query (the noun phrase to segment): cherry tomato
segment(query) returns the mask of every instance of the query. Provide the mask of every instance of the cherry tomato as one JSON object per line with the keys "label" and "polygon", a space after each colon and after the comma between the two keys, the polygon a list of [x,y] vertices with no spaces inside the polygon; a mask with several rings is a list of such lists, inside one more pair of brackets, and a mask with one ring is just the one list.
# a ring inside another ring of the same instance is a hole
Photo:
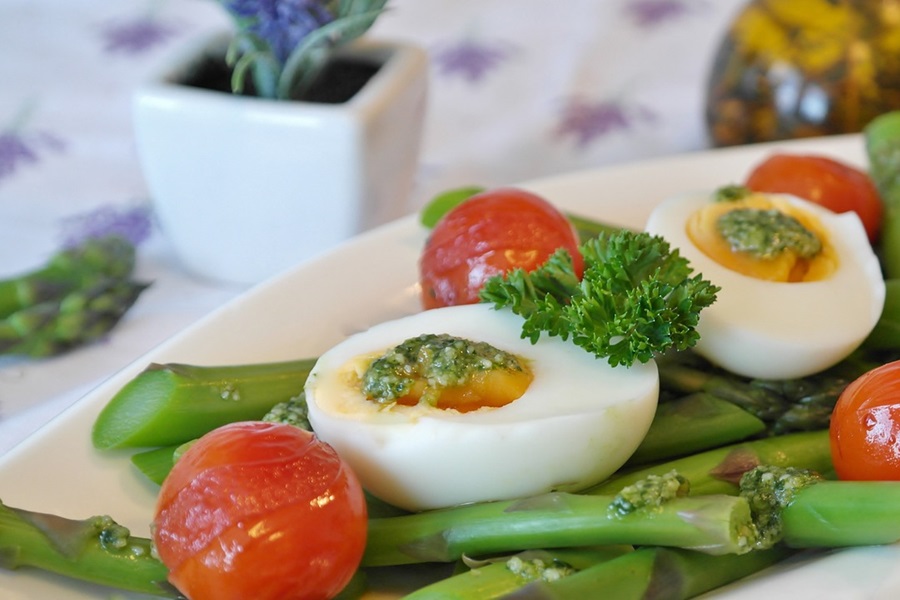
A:
{"label": "cherry tomato", "polygon": [[576,274],[580,277],[583,271],[583,260],[578,249],[579,239],[572,225],[560,211],[539,195],[515,188],[496,188],[473,196],[450,211],[434,226],[419,261],[422,304],[426,309],[454,305],[477,303],[479,293],[485,281],[491,277],[518,268],[530,271],[541,265],[559,248],[565,248],[573,257]]}
{"label": "cherry tomato", "polygon": [[311,434],[291,425],[245,421],[221,427],[200,438],[179,459],[160,489],[153,526],[153,540],[162,561],[170,569],[169,581],[192,600],[219,599],[323,599],[333,597],[345,587],[359,565],[366,542],[367,519],[365,498],[357,478],[332,448]]}
{"label": "cherry tomato", "polygon": [[840,479],[855,480],[900,480],[900,361],[895,361],[869,371],[850,384],[841,395],[833,411],[830,427],[831,454],[836,473]]}
{"label": "cherry tomato", "polygon": [[788,193],[821,205],[837,213],[854,211],[858,214],[872,243],[876,241],[881,225],[883,208],[881,199],[876,187],[868,174],[852,166],[824,156],[808,155],[773,154],[752,169],[746,181],[746,186],[754,191],[774,193]]}

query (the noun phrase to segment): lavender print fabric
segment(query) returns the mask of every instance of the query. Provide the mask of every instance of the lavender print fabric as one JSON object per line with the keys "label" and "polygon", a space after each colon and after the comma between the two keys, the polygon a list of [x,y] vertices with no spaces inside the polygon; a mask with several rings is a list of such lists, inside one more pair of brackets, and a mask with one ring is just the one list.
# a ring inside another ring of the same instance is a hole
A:
{"label": "lavender print fabric", "polygon": [[0,184],[6,179],[12,177],[21,170],[37,165],[51,155],[63,152],[66,145],[60,137],[47,131],[31,128],[27,122],[19,122],[5,130],[0,130]]}

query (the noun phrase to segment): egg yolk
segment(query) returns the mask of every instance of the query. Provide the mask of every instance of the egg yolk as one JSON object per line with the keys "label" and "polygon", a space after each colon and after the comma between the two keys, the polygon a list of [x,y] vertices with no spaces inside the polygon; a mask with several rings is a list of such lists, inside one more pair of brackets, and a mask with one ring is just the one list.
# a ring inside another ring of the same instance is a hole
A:
{"label": "egg yolk", "polygon": [[525,361],[519,357],[484,342],[473,341],[444,334],[423,334],[408,340],[372,359],[367,363],[360,380],[360,389],[368,400],[387,405],[394,404],[413,406],[422,403],[440,409],[453,409],[463,413],[485,407],[499,407],[510,403],[523,395],[533,379],[533,374]]}
{"label": "egg yolk", "polygon": [[[759,194],[753,194],[739,200],[712,202],[691,215],[686,225],[687,234],[694,245],[710,258],[724,267],[741,274],[763,280],[779,282],[798,282],[825,280],[836,270],[838,263],[836,252],[829,241],[827,232],[817,217],[778,198]],[[817,238],[821,244],[821,249],[811,257],[805,257],[789,247],[771,256],[762,257],[747,251],[735,249],[721,232],[720,218],[733,211],[747,210],[776,211],[794,219]]]}
{"label": "egg yolk", "polygon": [[[461,412],[467,412],[486,407],[499,407],[509,404],[523,395],[533,379],[531,371],[510,371],[502,369],[494,369],[473,374],[466,383],[460,385],[440,388],[435,395],[434,406],[439,409],[451,409]],[[409,394],[397,398],[396,402],[401,405],[412,406],[418,404],[429,386],[427,381],[419,379],[413,386]]]}

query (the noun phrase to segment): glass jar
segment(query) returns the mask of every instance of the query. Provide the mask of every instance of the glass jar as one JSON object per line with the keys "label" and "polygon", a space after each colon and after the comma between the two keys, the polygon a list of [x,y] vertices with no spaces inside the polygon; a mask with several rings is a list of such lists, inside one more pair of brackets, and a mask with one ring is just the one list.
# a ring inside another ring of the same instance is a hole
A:
{"label": "glass jar", "polygon": [[875,116],[900,107],[900,0],[752,0],[739,11],[723,38],[715,56],[706,91],[706,121],[711,144],[721,146],[843,133],[858,132]]}

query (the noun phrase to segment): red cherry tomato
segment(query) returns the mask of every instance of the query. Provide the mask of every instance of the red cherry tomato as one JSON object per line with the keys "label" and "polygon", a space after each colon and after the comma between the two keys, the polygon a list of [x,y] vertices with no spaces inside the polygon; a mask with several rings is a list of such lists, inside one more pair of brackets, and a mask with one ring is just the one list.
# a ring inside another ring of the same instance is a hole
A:
{"label": "red cherry tomato", "polygon": [[900,480],[900,360],[871,370],[850,384],[840,396],[832,415],[830,430],[831,454],[836,473],[840,479],[853,480]]}
{"label": "red cherry tomato", "polygon": [[364,494],[355,475],[330,446],[303,429],[283,424],[246,422],[223,426],[201,437],[177,462],[160,489],[153,526],[153,539],[162,562],[169,568],[171,583],[192,600],[217,599],[330,599],[344,588],[360,563],[366,540],[367,516]]}
{"label": "red cherry tomato", "polygon": [[830,158],[812,155],[775,154],[765,159],[750,172],[745,185],[753,191],[776,193],[788,193],[821,205],[837,213],[854,211],[859,215],[871,243],[876,241],[881,226],[883,206],[880,196],[872,180],[864,171]]}
{"label": "red cherry tomato", "polygon": [[576,272],[580,278],[583,271],[583,260],[578,249],[579,239],[572,225],[560,211],[538,195],[516,188],[499,188],[477,194],[448,212],[434,227],[421,255],[419,262],[422,304],[427,309],[445,306],[477,303],[479,293],[485,281],[491,277],[518,268],[530,271],[541,265],[559,248],[565,248],[572,255]]}

